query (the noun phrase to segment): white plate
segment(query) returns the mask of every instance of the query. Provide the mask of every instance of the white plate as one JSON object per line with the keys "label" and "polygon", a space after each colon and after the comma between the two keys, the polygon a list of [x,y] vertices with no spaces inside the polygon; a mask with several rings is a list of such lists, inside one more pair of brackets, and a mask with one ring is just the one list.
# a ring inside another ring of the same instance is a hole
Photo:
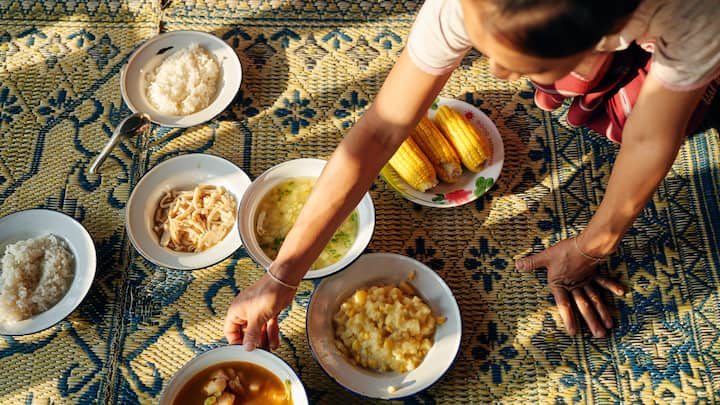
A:
{"label": "white plate", "polygon": [[250,182],[249,177],[239,168],[231,162],[220,157],[207,154],[189,154],[172,158],[155,166],[143,176],[134,188],[128,200],[126,208],[126,226],[130,240],[139,253],[154,264],[173,269],[192,270],[207,267],[224,260],[242,245],[236,223],[222,241],[208,249],[199,253],[177,252],[160,245],[157,236],[153,230],[153,216],[160,198],[168,191],[175,189],[189,190],[200,184],[222,186],[233,195],[237,205]]}
{"label": "white plate", "polygon": [[[229,45],[219,38],[212,34],[199,31],[186,30],[163,33],[149,39],[134,52],[121,72],[120,86],[123,99],[130,109],[134,112],[143,112],[148,114],[154,123],[167,127],[189,127],[201,124],[210,120],[222,112],[230,105],[239,89],[242,77],[242,70],[240,62],[236,53]],[[192,114],[181,116],[168,115],[158,112],[150,105],[145,96],[144,81],[143,76],[160,64],[166,57],[179,50],[187,48],[194,43],[206,49],[213,54],[220,65],[222,73],[218,85],[218,93],[209,106]]]}
{"label": "white plate", "polygon": [[270,371],[283,381],[290,381],[292,401],[294,405],[308,405],[308,399],[302,383],[294,371],[283,359],[272,353],[261,349],[256,349],[250,352],[245,351],[242,345],[231,345],[217,348],[203,353],[194,358],[177,371],[165,388],[159,400],[159,405],[173,405],[176,396],[187,381],[200,372],[218,363],[237,361],[249,362],[263,367]]}
{"label": "white plate", "polygon": [[[460,349],[462,330],[460,311],[452,292],[440,276],[427,266],[409,257],[387,253],[363,254],[358,260],[341,273],[324,279],[315,290],[308,305],[306,330],[312,355],[328,375],[340,385],[356,394],[368,397],[386,399],[398,399],[417,394],[438,381],[450,368]],[[377,373],[357,367],[348,362],[336,348],[332,320],[341,303],[358,289],[385,283],[397,284],[406,279],[413,270],[416,277],[410,282],[427,304],[431,307],[433,315],[447,317],[446,322],[437,326],[433,345],[420,365],[416,369],[406,373]],[[387,392],[389,387],[397,388],[394,393]]]}
{"label": "white plate", "polygon": [[[326,160],[303,158],[285,162],[272,167],[256,178],[247,190],[240,204],[238,226],[246,251],[258,264],[267,269],[272,261],[264,252],[257,241],[255,233],[255,220],[257,208],[265,194],[281,182],[291,178],[302,177],[318,177],[321,173],[326,164]],[[375,212],[373,203],[369,193],[365,193],[357,207],[358,217],[358,233],[354,243],[344,257],[337,262],[324,268],[308,271],[303,279],[312,279],[324,277],[342,270],[362,254],[372,238],[375,222]]]}
{"label": "white plate", "polygon": [[45,329],[59,322],[68,316],[83,300],[90,288],[94,279],[96,268],[96,253],[93,241],[86,229],[75,219],[57,211],[42,209],[31,209],[14,213],[0,218],[0,256],[4,255],[6,245],[26,239],[42,236],[48,234],[53,234],[63,239],[67,244],[74,257],[75,265],[75,275],[67,293],[56,305],[44,312],[25,320],[9,325],[0,323],[0,335],[23,335],[37,332]]}
{"label": "white plate", "polygon": [[441,182],[436,186],[424,192],[419,192],[408,185],[395,171],[388,163],[382,170],[381,174],[385,181],[403,197],[420,205],[443,208],[459,206],[473,201],[486,192],[497,180],[502,170],[504,159],[504,147],[502,139],[496,127],[484,113],[474,106],[462,101],[443,97],[439,97],[427,112],[428,118],[433,119],[439,106],[446,105],[462,114],[477,128],[484,128],[488,134],[492,147],[492,156],[486,161],[482,170],[478,172],[472,172],[463,166],[463,174],[457,182],[452,184]]}

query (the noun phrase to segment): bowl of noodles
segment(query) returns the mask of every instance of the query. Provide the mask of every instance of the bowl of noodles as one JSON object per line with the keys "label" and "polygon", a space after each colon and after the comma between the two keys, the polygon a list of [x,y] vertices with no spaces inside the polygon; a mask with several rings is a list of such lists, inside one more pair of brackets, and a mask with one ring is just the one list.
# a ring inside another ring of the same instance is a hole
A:
{"label": "bowl of noodles", "polygon": [[[316,181],[326,164],[326,160],[304,158],[291,160],[269,168],[251,183],[240,202],[238,224],[240,236],[246,251],[258,264],[267,269],[276,257],[285,237],[296,220]],[[375,222],[374,206],[370,196],[367,192],[350,215],[339,228],[306,274],[304,279],[314,279],[324,277],[344,269],[362,254],[372,238]]]}
{"label": "bowl of noodles", "polygon": [[158,164],[145,174],[133,189],[126,206],[126,226],[131,243],[142,256],[154,264],[172,269],[191,270],[208,267],[225,259],[242,245],[237,228],[237,206],[251,179],[237,166],[224,158],[207,154],[188,154],[169,159]]}

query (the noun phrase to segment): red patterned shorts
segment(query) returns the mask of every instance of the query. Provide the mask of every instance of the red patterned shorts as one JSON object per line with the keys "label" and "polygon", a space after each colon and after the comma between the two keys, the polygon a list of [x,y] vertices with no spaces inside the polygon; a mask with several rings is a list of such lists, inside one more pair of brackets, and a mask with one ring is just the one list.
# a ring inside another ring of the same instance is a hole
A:
{"label": "red patterned shorts", "polygon": [[[605,136],[612,141],[620,143],[622,139],[622,132],[626,121],[636,101],[643,83],[650,68],[651,54],[634,44],[626,50],[602,55],[596,62],[593,77],[587,78],[573,72],[550,85],[533,82],[535,86],[535,104],[543,110],[551,111],[561,106],[567,98],[573,98],[565,118],[572,127],[585,126]],[[709,85],[703,98],[696,109],[688,124],[688,133],[697,129],[702,122],[720,85],[720,76]]]}

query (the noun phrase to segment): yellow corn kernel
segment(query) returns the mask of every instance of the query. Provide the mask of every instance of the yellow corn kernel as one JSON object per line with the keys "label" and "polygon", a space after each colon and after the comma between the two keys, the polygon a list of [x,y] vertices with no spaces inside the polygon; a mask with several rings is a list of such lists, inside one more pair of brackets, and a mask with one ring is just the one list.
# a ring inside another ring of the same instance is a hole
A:
{"label": "yellow corn kernel", "polygon": [[456,151],[447,139],[427,117],[423,117],[411,134],[411,136],[433,165],[439,178],[444,181],[450,183],[456,182],[462,174],[462,168],[460,164],[460,160]]}
{"label": "yellow corn kernel", "polygon": [[356,291],[354,295],[353,296],[353,300],[355,304],[360,305],[364,305],[366,301],[367,297],[367,291],[361,289],[357,291]]}
{"label": "yellow corn kernel", "polygon": [[401,145],[392,157],[389,162],[391,166],[405,182],[413,188],[422,192],[438,184],[436,172],[431,163],[412,138],[408,137]]}
{"label": "yellow corn kernel", "polygon": [[453,146],[458,153],[463,164],[470,170],[476,172],[481,170],[485,161],[491,156],[491,146],[486,133],[480,134],[473,125],[466,120],[460,113],[446,106],[441,106],[438,111],[435,117],[435,122]]}

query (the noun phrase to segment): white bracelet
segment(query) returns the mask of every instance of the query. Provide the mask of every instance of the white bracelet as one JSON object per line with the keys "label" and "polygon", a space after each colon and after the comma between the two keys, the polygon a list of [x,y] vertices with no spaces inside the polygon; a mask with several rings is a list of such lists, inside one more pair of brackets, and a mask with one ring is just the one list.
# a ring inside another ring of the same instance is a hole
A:
{"label": "white bracelet", "polygon": [[298,285],[292,285],[287,283],[283,281],[277,277],[268,269],[266,272],[272,280],[281,285],[287,288],[295,290],[299,287],[299,283]]}

